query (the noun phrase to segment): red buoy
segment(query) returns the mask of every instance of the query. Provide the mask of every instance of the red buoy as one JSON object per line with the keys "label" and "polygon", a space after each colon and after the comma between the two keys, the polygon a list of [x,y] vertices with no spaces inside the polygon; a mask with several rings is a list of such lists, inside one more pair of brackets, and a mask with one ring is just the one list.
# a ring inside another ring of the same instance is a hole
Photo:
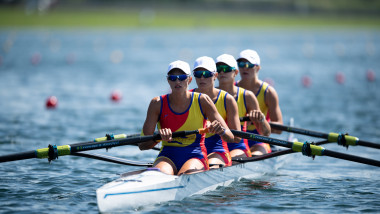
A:
{"label": "red buoy", "polygon": [[344,83],[345,79],[345,77],[343,73],[341,72],[337,72],[336,77],[336,79],[337,83],[342,84]]}
{"label": "red buoy", "polygon": [[121,92],[118,90],[116,90],[112,92],[111,96],[111,100],[115,102],[117,102],[121,100],[122,96]]}
{"label": "red buoy", "polygon": [[37,65],[41,62],[41,58],[42,58],[40,53],[36,52],[38,53],[34,53],[31,58],[31,60],[30,58],[31,62],[33,65]]}
{"label": "red buoy", "polygon": [[309,88],[311,85],[311,78],[308,76],[303,76],[302,79],[302,84],[305,88]]}
{"label": "red buoy", "polygon": [[49,108],[56,108],[56,107],[58,103],[58,99],[54,96],[50,96],[46,101],[46,107]]}
{"label": "red buoy", "polygon": [[367,80],[370,82],[374,82],[375,80],[375,73],[372,69],[368,69],[370,70],[367,70],[366,77],[367,75]]}
{"label": "red buoy", "polygon": [[76,56],[72,53],[71,53],[67,55],[66,58],[66,63],[69,64],[73,64],[75,62],[76,58]]}

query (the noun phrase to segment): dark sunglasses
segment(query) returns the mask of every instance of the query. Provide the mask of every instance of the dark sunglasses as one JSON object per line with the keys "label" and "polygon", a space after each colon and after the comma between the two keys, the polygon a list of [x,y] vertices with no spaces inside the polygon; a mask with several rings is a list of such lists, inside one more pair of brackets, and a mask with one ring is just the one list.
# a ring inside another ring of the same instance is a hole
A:
{"label": "dark sunglasses", "polygon": [[256,67],[256,65],[249,62],[245,62],[242,61],[238,62],[238,67],[241,68],[253,68],[255,65]]}
{"label": "dark sunglasses", "polygon": [[187,79],[188,77],[188,75],[184,74],[180,75],[169,75],[168,74],[167,79],[174,82],[175,81],[178,79],[178,80],[183,81]]}
{"label": "dark sunglasses", "polygon": [[217,68],[217,72],[220,73],[222,72],[227,73],[232,71],[236,69],[235,67],[231,67],[227,65],[217,65],[216,68]]}
{"label": "dark sunglasses", "polygon": [[196,70],[198,71],[194,71],[193,74],[196,78],[201,78],[203,76],[204,78],[208,78],[214,76],[214,72],[213,72],[206,70],[202,71],[200,70]]}

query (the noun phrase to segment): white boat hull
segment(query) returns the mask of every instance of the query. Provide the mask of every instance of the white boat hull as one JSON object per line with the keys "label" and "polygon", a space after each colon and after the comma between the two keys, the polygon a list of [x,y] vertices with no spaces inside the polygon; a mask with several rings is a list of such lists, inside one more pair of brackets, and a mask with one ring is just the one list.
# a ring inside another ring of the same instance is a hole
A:
{"label": "white boat hull", "polygon": [[193,174],[188,174],[180,176],[167,175],[155,169],[146,169],[124,174],[118,179],[103,186],[96,190],[98,207],[100,212],[110,212],[134,209],[145,205],[176,200],[181,200],[189,196],[197,194],[202,194],[210,190],[214,190],[219,186],[228,186],[234,181],[244,178],[253,178],[262,176],[265,173],[273,171],[278,157],[261,161],[238,164],[230,167],[226,167]]}

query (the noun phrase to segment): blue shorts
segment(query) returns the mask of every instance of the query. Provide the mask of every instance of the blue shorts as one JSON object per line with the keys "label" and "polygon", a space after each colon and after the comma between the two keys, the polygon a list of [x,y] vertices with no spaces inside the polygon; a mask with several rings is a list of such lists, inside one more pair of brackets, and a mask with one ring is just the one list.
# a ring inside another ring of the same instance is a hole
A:
{"label": "blue shorts", "polygon": [[[248,144],[251,149],[253,147],[251,146],[258,145],[262,146],[266,149],[267,153],[271,153],[271,149],[269,144],[261,142],[250,140],[248,140]],[[258,131],[255,129],[256,130],[251,131],[253,130],[247,130],[247,132],[259,135]]]}
{"label": "blue shorts", "polygon": [[185,162],[193,158],[199,159],[203,164],[206,171],[209,167],[208,166],[208,161],[207,157],[203,154],[201,147],[194,147],[190,146],[182,147],[167,146],[163,146],[156,160],[160,157],[165,157],[169,159],[175,166],[177,168],[174,170],[178,172],[181,169]]}
{"label": "blue shorts", "polygon": [[223,146],[223,142],[219,135],[215,134],[210,137],[205,139],[205,146],[207,150],[207,155],[214,152],[221,152],[219,153],[229,152],[226,150],[228,149]]}
{"label": "blue shorts", "polygon": [[222,141],[221,137],[219,135],[215,134],[210,137],[205,139],[205,146],[207,150],[207,155],[211,154],[212,153],[216,153],[220,155],[227,166],[229,166],[232,164],[231,159],[228,148],[227,143]]}
{"label": "blue shorts", "polygon": [[228,147],[229,151],[231,151],[236,149],[240,149],[241,150],[245,152],[243,153],[245,153],[247,157],[251,157],[251,154],[250,149],[247,144],[247,140],[245,139],[240,139],[242,140],[238,143],[228,143]]}

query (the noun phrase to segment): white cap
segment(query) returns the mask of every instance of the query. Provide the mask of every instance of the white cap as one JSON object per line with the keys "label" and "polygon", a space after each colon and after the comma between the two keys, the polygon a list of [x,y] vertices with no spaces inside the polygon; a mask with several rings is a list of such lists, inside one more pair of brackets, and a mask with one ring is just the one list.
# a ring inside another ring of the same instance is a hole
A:
{"label": "white cap", "polygon": [[260,58],[257,52],[253,50],[247,49],[242,51],[241,51],[238,59],[237,60],[241,59],[243,58],[247,60],[251,63],[253,64],[260,65]]}
{"label": "white cap", "polygon": [[207,69],[207,70],[212,72],[216,72],[216,66],[215,62],[211,57],[203,56],[198,58],[197,58],[194,64],[194,70],[200,67]]}
{"label": "white cap", "polygon": [[235,67],[233,68],[237,69],[237,62],[233,56],[228,54],[223,54],[219,56],[216,59],[216,63],[217,63],[221,62],[226,64],[231,67]]}
{"label": "white cap", "polygon": [[178,61],[175,61],[169,64],[168,70],[168,74],[172,69],[178,69],[182,70],[185,74],[190,75],[191,75],[190,68],[189,64],[186,62],[180,60],[176,60]]}

